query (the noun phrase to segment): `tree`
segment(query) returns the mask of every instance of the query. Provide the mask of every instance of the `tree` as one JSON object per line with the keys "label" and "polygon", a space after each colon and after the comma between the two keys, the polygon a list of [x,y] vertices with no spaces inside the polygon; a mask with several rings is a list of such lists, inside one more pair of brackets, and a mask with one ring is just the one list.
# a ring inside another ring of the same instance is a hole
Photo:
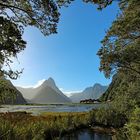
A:
{"label": "tree", "polygon": [[122,0],[124,1],[120,2],[121,13],[113,23],[109,30],[107,31],[106,35],[102,41],[102,46],[100,50],[99,50],[97,54],[98,54],[101,60],[100,63],[100,70],[103,71],[106,77],[110,77],[113,74],[119,71],[127,72],[128,73],[133,74],[137,77],[140,77],[140,15],[140,1],[138,0]]}
{"label": "tree", "polygon": [[[122,130],[128,138],[122,138],[125,139],[139,139],[139,130],[140,130],[138,122],[139,122],[140,106],[140,7],[140,0],[122,0],[120,3],[120,7],[121,11],[119,15],[110,28],[107,32],[106,35],[102,41],[102,46],[98,53],[101,60],[100,63],[100,70],[103,71],[106,77],[113,75],[113,79],[109,87],[100,99],[103,101],[108,101],[106,100],[112,101],[109,103],[109,107],[116,112],[115,116],[119,115],[115,121],[115,124],[120,116],[122,116],[120,120],[125,120],[123,124],[124,126]],[[108,119],[110,116],[105,117]]]}
{"label": "tree", "polygon": [[[37,0],[39,1],[33,0],[22,0],[18,1],[12,0],[4,0],[0,1],[0,34],[1,32],[0,41],[0,72],[7,75],[11,78],[16,79],[19,73],[22,73],[17,71],[15,73],[10,67],[10,63],[12,63],[11,57],[16,57],[18,53],[22,51],[26,46],[26,42],[22,39],[22,35],[25,27],[29,25],[34,26],[41,30],[41,31],[44,35],[48,35],[54,33],[56,33],[57,25],[59,19],[59,15],[58,8],[56,4],[56,3],[51,0]],[[6,66],[8,66],[8,70],[1,69]]]}
{"label": "tree", "polygon": [[1,16],[4,16],[12,22],[17,23],[22,25],[27,26],[29,25],[34,26],[40,29],[44,35],[48,35],[52,33],[56,33],[56,29],[59,18],[60,13],[59,15],[57,4],[51,0],[19,0],[21,1],[15,0],[3,0],[0,3]]}
{"label": "tree", "polygon": [[125,128],[126,128],[128,137],[133,140],[139,140],[140,136],[140,107],[136,106],[136,107],[133,112],[132,112],[130,116],[129,121],[126,125]]}
{"label": "tree", "polygon": [[[16,79],[19,73],[18,71],[14,72],[11,69],[9,63],[12,63],[12,60],[10,60],[10,57],[16,57],[16,54],[23,50],[25,47],[26,43],[22,38],[22,29],[20,29],[20,28],[17,24],[13,23],[10,22],[10,21],[3,17],[0,17],[0,28],[1,26],[0,30],[1,34],[0,39],[0,72],[5,74],[9,75],[10,78]],[[6,71],[2,69],[3,65],[8,66],[9,70],[7,71]]]}

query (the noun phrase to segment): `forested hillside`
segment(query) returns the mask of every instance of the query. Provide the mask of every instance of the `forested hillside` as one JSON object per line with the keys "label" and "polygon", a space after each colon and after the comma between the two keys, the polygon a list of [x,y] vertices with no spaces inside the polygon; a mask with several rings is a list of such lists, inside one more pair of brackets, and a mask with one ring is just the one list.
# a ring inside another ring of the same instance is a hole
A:
{"label": "forested hillside", "polygon": [[120,97],[124,99],[126,98],[126,102],[130,100],[134,100],[138,103],[139,103],[140,97],[140,80],[138,78],[136,79],[129,75],[126,75],[122,73],[117,73],[119,74],[114,75],[113,79],[108,89],[107,90],[100,99],[103,101],[111,101],[118,100],[119,97],[120,99]]}
{"label": "forested hillside", "polygon": [[104,73],[107,78],[113,75],[112,81],[107,90],[100,99],[100,100],[104,101],[108,101],[110,106],[108,110],[102,109],[95,114],[99,117],[102,113],[102,119],[97,119],[100,123],[104,123],[109,124],[107,120],[111,120],[112,125],[120,126],[124,126],[124,131],[129,138],[134,140],[138,140],[140,137],[139,133],[140,127],[140,89],[140,0],[122,0],[120,3],[120,7],[121,11],[119,15],[110,28],[107,32],[106,35],[102,41],[102,46],[98,53],[100,60],[100,70],[104,72]]}
{"label": "forested hillside", "polygon": [[26,102],[22,95],[13,85],[10,81],[11,80],[6,80],[6,79],[2,77],[1,79],[0,77],[0,104],[25,104]]}

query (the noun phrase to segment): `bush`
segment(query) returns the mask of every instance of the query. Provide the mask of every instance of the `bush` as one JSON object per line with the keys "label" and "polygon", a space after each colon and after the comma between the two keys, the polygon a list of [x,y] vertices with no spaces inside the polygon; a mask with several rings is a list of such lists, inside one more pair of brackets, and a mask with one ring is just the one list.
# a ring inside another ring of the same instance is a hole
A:
{"label": "bush", "polygon": [[136,107],[134,111],[132,113],[128,123],[126,124],[125,128],[127,129],[127,133],[128,137],[130,137],[131,140],[139,140],[140,138],[140,107]]}
{"label": "bush", "polygon": [[92,122],[98,125],[110,126],[117,127],[121,127],[126,123],[127,119],[125,115],[121,113],[116,111],[115,109],[110,108],[106,109],[108,108],[102,108],[100,109],[99,109],[95,111],[94,112],[93,120]]}

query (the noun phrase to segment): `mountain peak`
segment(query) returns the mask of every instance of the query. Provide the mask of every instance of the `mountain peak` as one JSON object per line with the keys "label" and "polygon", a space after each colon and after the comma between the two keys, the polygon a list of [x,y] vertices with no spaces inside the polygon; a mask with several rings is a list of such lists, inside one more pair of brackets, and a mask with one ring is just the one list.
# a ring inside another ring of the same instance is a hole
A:
{"label": "mountain peak", "polygon": [[92,86],[94,87],[98,86],[102,86],[100,83],[96,83]]}
{"label": "mountain peak", "polygon": [[51,77],[49,77],[47,81],[50,82],[54,82],[55,83],[53,78]]}
{"label": "mountain peak", "polygon": [[55,80],[54,82],[53,78],[49,77],[51,78],[48,78],[48,80],[45,80],[42,85],[47,86],[45,85],[52,87],[56,87]]}

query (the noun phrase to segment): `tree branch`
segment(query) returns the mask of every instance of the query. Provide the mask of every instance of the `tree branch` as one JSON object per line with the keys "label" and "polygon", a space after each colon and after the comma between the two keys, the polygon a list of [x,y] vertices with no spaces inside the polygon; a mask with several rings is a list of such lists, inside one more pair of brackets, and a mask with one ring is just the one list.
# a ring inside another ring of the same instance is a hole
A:
{"label": "tree branch", "polygon": [[[0,4],[0,5],[4,7],[9,8],[11,7],[12,8],[20,10],[28,14],[29,15],[28,11],[27,11],[23,9],[13,5],[9,5],[1,3]],[[30,12],[30,11],[29,10],[29,12]]]}

